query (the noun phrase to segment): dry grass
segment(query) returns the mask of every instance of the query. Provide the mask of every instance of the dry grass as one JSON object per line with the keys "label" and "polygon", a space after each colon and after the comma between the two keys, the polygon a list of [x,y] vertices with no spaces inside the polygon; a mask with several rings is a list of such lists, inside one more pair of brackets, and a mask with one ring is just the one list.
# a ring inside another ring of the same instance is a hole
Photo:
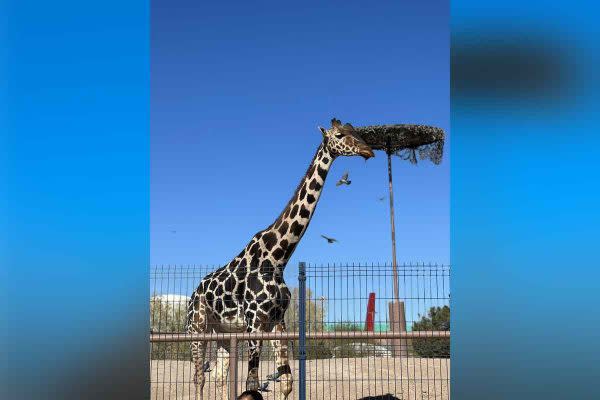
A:
{"label": "dry grass", "polygon": [[[349,358],[313,360],[307,360],[307,399],[320,400],[355,400],[391,394],[396,397],[388,397],[384,399],[419,400],[449,400],[449,379],[450,361],[446,359],[402,358],[369,358]],[[151,400],[183,400],[194,399],[193,370],[191,362],[170,360],[151,361]],[[221,395],[215,383],[214,367],[212,372],[206,375],[206,384],[204,390],[204,400],[220,399]],[[240,394],[245,384],[246,362],[239,362],[238,388]],[[262,379],[275,370],[273,361],[262,362],[259,375]],[[269,387],[272,391],[263,394],[266,400],[278,399],[278,383],[271,383]],[[294,389],[288,400],[297,399],[298,389],[295,375]],[[291,365],[294,376],[298,370],[297,360]]]}

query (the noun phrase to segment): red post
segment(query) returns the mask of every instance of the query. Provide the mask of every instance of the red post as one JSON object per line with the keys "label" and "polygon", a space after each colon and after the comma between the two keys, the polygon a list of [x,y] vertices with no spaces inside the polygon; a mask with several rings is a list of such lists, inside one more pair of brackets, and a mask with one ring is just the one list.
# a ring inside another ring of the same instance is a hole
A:
{"label": "red post", "polygon": [[365,329],[368,332],[373,332],[374,330],[375,305],[375,293],[371,292],[369,295],[367,307],[367,311]]}

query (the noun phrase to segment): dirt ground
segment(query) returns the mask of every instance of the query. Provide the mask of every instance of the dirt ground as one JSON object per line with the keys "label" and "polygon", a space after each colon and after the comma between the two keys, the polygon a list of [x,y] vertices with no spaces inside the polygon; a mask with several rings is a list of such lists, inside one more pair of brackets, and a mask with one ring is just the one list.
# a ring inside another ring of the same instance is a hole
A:
{"label": "dirt ground", "polygon": [[[410,400],[449,400],[449,387],[450,359],[400,358],[370,358],[348,358],[317,360],[307,360],[307,398],[314,400],[357,400],[361,399]],[[170,360],[151,361],[151,400],[183,400],[194,399],[193,370],[191,362]],[[221,399],[222,395],[216,384],[215,367],[213,371],[207,374],[203,400]],[[245,385],[246,363],[240,361],[238,371],[238,393],[242,392]],[[272,361],[261,362],[259,375],[261,379],[274,372],[275,367]],[[271,382],[268,388],[272,391],[263,393],[265,400],[279,399],[278,383]],[[287,400],[297,399],[298,392],[297,379],[298,364],[295,360],[291,366],[295,381],[293,390]],[[388,394],[392,396],[380,397]]]}

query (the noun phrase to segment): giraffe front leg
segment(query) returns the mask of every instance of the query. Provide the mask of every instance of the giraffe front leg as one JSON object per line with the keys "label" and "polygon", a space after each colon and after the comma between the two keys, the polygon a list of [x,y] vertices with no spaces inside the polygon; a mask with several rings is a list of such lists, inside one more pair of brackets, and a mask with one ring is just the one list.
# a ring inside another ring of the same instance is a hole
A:
{"label": "giraffe front leg", "polygon": [[[275,380],[279,380],[279,388],[280,398],[284,400],[288,397],[292,390],[293,384],[293,379],[290,366],[289,365],[288,348],[289,340],[274,340],[271,341],[276,357],[276,361],[277,371],[274,375]],[[282,332],[286,332],[285,323],[282,321],[274,327],[273,332]]]}
{"label": "giraffe front leg", "polygon": [[256,340],[249,340],[248,343],[249,352],[248,371],[248,375],[246,383],[246,390],[258,390],[260,384],[259,380],[258,371],[260,360],[260,353],[262,345],[262,341]]}
{"label": "giraffe front leg", "polygon": [[[191,342],[190,347],[192,359],[194,366],[194,374],[195,396],[195,400],[202,400],[203,396],[203,390],[205,382],[205,378],[204,373],[205,369],[204,364],[205,364],[206,342],[202,341],[203,342]],[[194,302],[190,311],[191,315],[190,315],[186,331],[191,334],[196,333],[202,333],[206,331],[207,323],[206,309],[203,300],[199,299]]]}

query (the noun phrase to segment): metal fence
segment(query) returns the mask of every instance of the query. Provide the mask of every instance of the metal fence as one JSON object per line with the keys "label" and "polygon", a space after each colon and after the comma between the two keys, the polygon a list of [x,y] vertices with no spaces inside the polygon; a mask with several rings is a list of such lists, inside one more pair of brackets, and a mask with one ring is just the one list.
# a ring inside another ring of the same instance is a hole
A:
{"label": "metal fence", "polygon": [[315,265],[302,263],[298,267],[287,265],[285,280],[293,296],[284,317],[288,332],[276,330],[264,333],[221,333],[185,334],[185,325],[188,299],[202,278],[216,268],[191,266],[161,266],[151,268],[151,363],[151,399],[196,399],[197,388],[194,384],[194,366],[191,361],[190,342],[208,342],[202,399],[231,399],[244,390],[248,376],[248,339],[262,340],[258,378],[265,399],[280,399],[291,388],[286,375],[277,378],[277,372],[288,358],[293,381],[288,399],[415,399],[449,399],[450,356],[449,291],[450,267],[424,264],[398,266],[399,299],[394,299],[392,266],[385,264],[341,264]]}

